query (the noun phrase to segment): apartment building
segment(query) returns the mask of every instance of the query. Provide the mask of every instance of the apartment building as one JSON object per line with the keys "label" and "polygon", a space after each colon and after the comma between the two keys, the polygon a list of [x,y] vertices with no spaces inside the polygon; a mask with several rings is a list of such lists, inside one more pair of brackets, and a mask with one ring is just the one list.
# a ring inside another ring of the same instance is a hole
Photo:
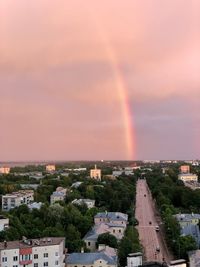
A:
{"label": "apartment building", "polygon": [[5,217],[2,215],[0,215],[0,232],[3,231],[9,227],[9,219]]}
{"label": "apartment building", "polygon": [[57,187],[56,191],[54,191],[52,195],[50,197],[50,203],[53,204],[56,202],[60,201],[64,201],[67,193],[67,189],[62,187]]}
{"label": "apartment building", "polygon": [[101,169],[97,169],[97,167],[95,164],[95,168],[90,170],[90,178],[93,179],[100,181],[101,181]]}
{"label": "apartment building", "polygon": [[3,267],[64,267],[65,265],[64,260],[65,262],[65,239],[60,237],[52,237],[41,239],[36,239],[28,240],[24,237],[22,241],[12,241],[8,242],[4,241],[5,242],[0,243],[0,266]]}
{"label": "apartment building", "polygon": [[46,171],[49,172],[54,172],[56,170],[56,166],[52,164],[50,164],[46,166]]}
{"label": "apartment building", "polygon": [[0,174],[9,174],[10,172],[10,168],[8,167],[0,167]]}
{"label": "apartment building", "polygon": [[190,166],[188,165],[184,165],[180,166],[180,167],[179,171],[180,169],[180,173],[183,173],[181,174],[186,173],[190,173]]}
{"label": "apartment building", "polygon": [[2,196],[2,210],[5,211],[9,211],[9,210],[19,206],[23,204],[27,204],[27,205],[33,202],[34,200],[34,191],[32,190],[19,190],[21,191],[10,193],[12,194],[7,194]]}

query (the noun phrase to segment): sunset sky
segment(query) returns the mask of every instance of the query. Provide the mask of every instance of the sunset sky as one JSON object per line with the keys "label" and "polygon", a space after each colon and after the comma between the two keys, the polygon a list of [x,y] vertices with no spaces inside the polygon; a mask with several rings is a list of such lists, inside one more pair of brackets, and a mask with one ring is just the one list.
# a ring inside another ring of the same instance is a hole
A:
{"label": "sunset sky", "polygon": [[74,0],[17,0],[0,1],[0,161],[60,160],[145,159],[191,159],[200,158],[200,20],[199,14],[200,6],[199,0]]}

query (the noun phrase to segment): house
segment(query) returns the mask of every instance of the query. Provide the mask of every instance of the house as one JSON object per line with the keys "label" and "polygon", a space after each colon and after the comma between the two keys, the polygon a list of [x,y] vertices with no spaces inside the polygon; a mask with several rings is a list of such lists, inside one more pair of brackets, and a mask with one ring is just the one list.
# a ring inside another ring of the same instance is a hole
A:
{"label": "house", "polygon": [[95,207],[95,200],[87,199],[76,199],[72,201],[72,204],[81,205],[85,204],[86,205],[88,209]]}
{"label": "house", "polygon": [[179,223],[181,227],[182,228],[189,225],[194,224],[192,225],[197,225],[199,223],[200,219],[200,214],[196,214],[192,213],[193,214],[178,214],[174,215],[174,216]]}
{"label": "house", "polygon": [[76,182],[72,184],[71,187],[72,188],[78,189],[77,188],[84,182]]}
{"label": "house", "polygon": [[27,205],[33,202],[34,200],[34,191],[32,190],[19,190],[18,192],[14,192],[10,194],[3,195],[2,198],[2,210],[4,211],[8,211],[13,208],[18,207],[23,204],[27,204]]}
{"label": "house", "polygon": [[117,240],[121,240],[123,238],[128,222],[128,215],[126,214],[121,213],[117,212],[101,212],[103,213],[98,213],[94,218],[95,224],[92,228],[85,236],[83,239],[88,249],[93,252],[96,251],[96,247],[98,238],[98,236],[102,234],[107,233],[111,234],[116,237]]}
{"label": "house", "polygon": [[24,237],[22,241],[8,241],[10,242],[5,241],[0,243],[0,266],[4,267],[6,266],[10,267],[25,266],[32,266],[36,267],[45,266],[52,267],[50,266],[63,267],[65,266],[64,260],[65,258],[65,239],[60,237],[51,237],[40,239],[33,239],[29,240]]}
{"label": "house", "polygon": [[115,256],[110,256],[108,255],[104,252],[96,252],[94,253],[73,253],[69,255],[66,259],[66,266],[69,267],[84,267],[82,266],[88,267],[92,267],[90,266],[97,267],[101,266],[104,267],[117,267],[118,263],[117,257]]}
{"label": "house", "polygon": [[50,197],[50,203],[53,204],[56,202],[60,201],[64,201],[66,197],[67,191],[67,189],[62,187],[58,187],[57,186],[56,191],[54,191]]}
{"label": "house", "polygon": [[2,215],[0,215],[0,232],[6,230],[9,226],[9,219],[5,217]]}

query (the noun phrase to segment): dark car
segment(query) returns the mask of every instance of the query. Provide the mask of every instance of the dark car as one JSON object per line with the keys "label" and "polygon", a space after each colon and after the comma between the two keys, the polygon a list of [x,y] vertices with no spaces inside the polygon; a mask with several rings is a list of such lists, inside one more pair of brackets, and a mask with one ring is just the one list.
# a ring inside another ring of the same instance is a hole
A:
{"label": "dark car", "polygon": [[149,225],[153,224],[151,223],[153,222],[149,221]]}
{"label": "dark car", "polygon": [[146,194],[144,194],[144,197],[146,197]]}

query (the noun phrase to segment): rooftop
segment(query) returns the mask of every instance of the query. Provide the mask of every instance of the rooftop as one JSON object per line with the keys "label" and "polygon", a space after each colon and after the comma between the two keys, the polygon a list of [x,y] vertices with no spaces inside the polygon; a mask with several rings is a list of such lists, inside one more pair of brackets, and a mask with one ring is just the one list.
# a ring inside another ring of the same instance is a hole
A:
{"label": "rooftop", "polygon": [[114,265],[118,264],[117,263],[116,257],[113,257],[109,256],[102,252],[96,253],[73,253],[68,256],[66,260],[66,263],[69,264],[86,264],[84,265],[92,264],[90,265],[94,264],[95,261],[99,260],[103,260],[107,262],[107,264]]}
{"label": "rooftop", "polygon": [[41,246],[39,247],[47,246],[58,245],[66,239],[62,237],[45,237],[47,238],[37,239],[26,239],[19,241],[9,241],[5,243],[6,242],[0,242],[0,250],[15,249],[26,248],[37,247]]}
{"label": "rooftop", "polygon": [[102,213],[98,213],[95,217],[96,218],[108,218],[109,220],[113,220],[118,221],[119,219],[119,221],[123,220],[124,221],[128,221],[128,215],[120,212],[100,212]]}

